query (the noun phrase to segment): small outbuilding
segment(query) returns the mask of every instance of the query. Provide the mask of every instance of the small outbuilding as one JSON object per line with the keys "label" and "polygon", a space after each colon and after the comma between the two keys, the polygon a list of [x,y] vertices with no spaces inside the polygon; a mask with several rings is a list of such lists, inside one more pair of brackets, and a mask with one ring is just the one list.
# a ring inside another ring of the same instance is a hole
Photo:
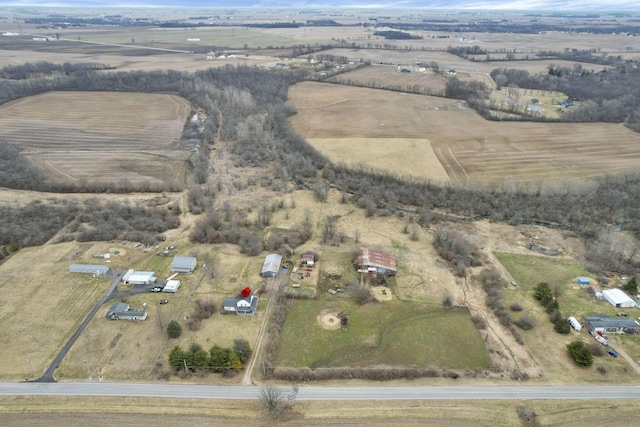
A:
{"label": "small outbuilding", "polygon": [[110,270],[108,266],[99,265],[81,264],[71,264],[69,267],[69,272],[74,273],[82,273],[99,275],[103,275],[107,274]]}
{"label": "small outbuilding", "polygon": [[313,266],[315,261],[314,259],[314,255],[310,253],[306,253],[301,255],[301,265],[309,266]]}
{"label": "small outbuilding", "polygon": [[136,271],[129,275],[126,283],[136,285],[147,285],[155,283],[157,279],[154,272]]}
{"label": "small outbuilding", "polygon": [[282,260],[282,255],[273,253],[266,256],[265,260],[262,267],[260,275],[263,277],[273,277],[277,276],[279,271]]}
{"label": "small outbuilding", "polygon": [[163,287],[162,292],[169,293],[175,293],[179,289],[181,282],[178,280],[167,280],[167,284]]}
{"label": "small outbuilding", "polygon": [[638,325],[634,320],[627,318],[614,318],[604,315],[598,315],[594,316],[585,316],[584,318],[587,329],[591,332],[598,332],[621,333],[634,334],[638,332]]}
{"label": "small outbuilding", "polygon": [[110,308],[107,312],[106,317],[111,320],[145,320],[147,317],[147,313],[144,311],[134,310],[130,309],[129,305],[125,303],[121,302],[115,302]]}
{"label": "small outbuilding", "polygon": [[603,298],[615,307],[620,308],[632,308],[637,306],[637,304],[634,300],[621,290],[617,288],[613,289],[603,290],[602,293]]}
{"label": "small outbuilding", "polygon": [[589,285],[590,283],[590,279],[586,277],[580,277],[577,279],[577,283],[580,285]]}
{"label": "small outbuilding", "polygon": [[397,269],[394,256],[387,253],[366,248],[360,248],[358,256],[358,272],[361,272],[375,274],[387,274],[392,276],[396,276]]}
{"label": "small outbuilding", "polygon": [[180,256],[176,256],[173,260],[171,267],[171,272],[184,273],[191,273],[195,270],[197,263],[197,259],[194,257]]}

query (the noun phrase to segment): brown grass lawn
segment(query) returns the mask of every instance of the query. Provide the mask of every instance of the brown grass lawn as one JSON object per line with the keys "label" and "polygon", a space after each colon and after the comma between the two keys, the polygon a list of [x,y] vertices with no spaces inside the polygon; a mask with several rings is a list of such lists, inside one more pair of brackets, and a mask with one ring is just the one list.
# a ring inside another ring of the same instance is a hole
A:
{"label": "brown grass lawn", "polygon": [[[619,124],[599,123],[524,123],[487,121],[458,101],[372,89],[349,87],[308,82],[295,85],[290,90],[290,101],[299,112],[291,120],[292,126],[312,142],[316,138],[357,138],[358,142],[365,138],[393,138],[428,139],[442,165],[451,179],[456,181],[503,182],[518,181],[558,183],[562,181],[583,179],[604,174],[635,170],[640,156],[640,136]],[[405,166],[391,158],[386,170],[396,173]]]}
{"label": "brown grass lawn", "polygon": [[517,416],[517,408],[521,406],[535,411],[539,425],[599,427],[603,425],[632,426],[637,425],[637,414],[640,404],[628,400],[600,402],[588,401],[559,401],[551,400],[525,401],[360,401],[355,405],[351,402],[292,402],[292,408],[282,420],[269,422],[260,412],[256,401],[244,401],[193,399],[169,399],[74,397],[6,397],[0,398],[0,410],[5,427],[37,426],[58,427],[113,424],[149,424],[162,427],[219,426],[263,426],[267,425],[302,426],[359,426],[364,425],[380,427],[399,424],[409,426],[521,426],[522,422]]}
{"label": "brown grass lawn", "polygon": [[307,138],[308,142],[334,162],[338,164],[342,163],[351,167],[365,167],[384,172],[390,172],[406,178],[413,178],[426,179],[437,182],[449,182],[449,177],[446,171],[434,153],[431,143],[428,139],[388,138]]}
{"label": "brown grass lawn", "polygon": [[[77,252],[91,251],[92,245],[79,246],[75,243],[62,244],[22,249],[0,266],[2,301],[0,305],[0,326],[3,332],[0,336],[3,357],[0,361],[0,378],[4,381],[38,377],[42,374],[83,319],[108,288],[110,283],[108,279],[94,278],[90,275],[80,274],[71,275],[68,271],[68,266],[75,261],[66,261],[69,256]],[[33,368],[32,374],[29,362]]]}
{"label": "brown grass lawn", "polygon": [[[145,302],[148,319],[142,322],[106,320],[105,314],[111,302],[106,304],[98,313],[62,363],[56,377],[62,379],[75,378],[100,377],[108,381],[136,379],[155,380],[163,369],[167,372],[167,355],[176,344],[186,350],[191,342],[199,343],[206,351],[214,344],[231,347],[235,338],[245,338],[253,347],[259,326],[262,321],[268,295],[261,299],[256,317],[228,315],[220,314],[224,299],[235,295],[243,288],[247,286],[257,289],[262,281],[258,274],[263,261],[261,257],[248,258],[238,253],[233,244],[215,247],[204,245],[194,249],[188,245],[179,247],[180,253],[196,255],[200,261],[197,271],[189,275],[179,275],[175,278],[181,281],[181,286],[177,294],[144,294],[123,299],[134,308],[142,308]],[[196,298],[215,302],[218,311],[209,319],[203,320],[199,331],[189,331],[186,321],[193,311]],[[153,270],[159,272],[160,279],[168,277],[171,258],[139,254],[136,264],[140,270]],[[168,339],[165,332],[160,329],[172,320],[177,320],[183,328],[183,335],[178,339]],[[217,267],[217,275],[214,279],[203,277],[202,260],[207,252]],[[240,376],[226,380],[216,376],[216,381],[238,381]],[[196,381],[212,381],[211,377],[198,377]],[[168,299],[169,303],[165,305],[158,304],[161,299]]]}
{"label": "brown grass lawn", "polygon": [[106,92],[51,92],[10,102],[0,107],[0,139],[12,144],[27,152],[27,156],[50,178],[64,182],[88,183],[109,181],[114,182],[183,184],[185,172],[183,162],[189,154],[179,143],[183,126],[191,110],[189,103],[181,97],[167,94],[112,93]]}

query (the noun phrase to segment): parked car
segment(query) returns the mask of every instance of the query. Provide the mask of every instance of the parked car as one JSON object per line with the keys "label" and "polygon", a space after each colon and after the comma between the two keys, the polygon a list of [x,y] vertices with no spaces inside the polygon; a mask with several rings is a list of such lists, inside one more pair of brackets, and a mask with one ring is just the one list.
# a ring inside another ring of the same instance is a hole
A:
{"label": "parked car", "polygon": [[611,349],[608,349],[608,355],[609,353],[612,357],[616,358],[618,357],[618,353],[615,351]]}
{"label": "parked car", "polygon": [[161,292],[163,288],[159,286],[156,286],[151,289],[151,292]]}
{"label": "parked car", "polygon": [[164,305],[162,304],[167,304],[168,302],[168,300],[167,299],[163,299],[161,300],[160,300],[159,304]]}

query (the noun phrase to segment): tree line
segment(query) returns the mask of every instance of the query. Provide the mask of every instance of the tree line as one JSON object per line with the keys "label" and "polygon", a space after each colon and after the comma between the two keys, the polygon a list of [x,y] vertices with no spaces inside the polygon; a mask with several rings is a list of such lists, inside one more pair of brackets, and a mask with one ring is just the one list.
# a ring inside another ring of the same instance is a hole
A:
{"label": "tree line", "polygon": [[213,345],[208,352],[202,348],[202,346],[195,342],[190,344],[188,349],[184,350],[179,346],[175,346],[170,352],[168,357],[170,365],[175,372],[184,374],[209,372],[220,373],[226,376],[231,376],[238,372],[251,355],[252,351],[247,340],[243,339],[235,339],[234,344],[232,348],[227,348],[217,345]]}

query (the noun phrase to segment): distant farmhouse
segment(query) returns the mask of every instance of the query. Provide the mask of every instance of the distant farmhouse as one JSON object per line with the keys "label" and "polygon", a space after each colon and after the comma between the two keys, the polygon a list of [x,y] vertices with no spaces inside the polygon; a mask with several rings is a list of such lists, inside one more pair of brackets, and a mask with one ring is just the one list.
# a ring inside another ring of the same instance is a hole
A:
{"label": "distant farmhouse", "polygon": [[252,316],[255,315],[259,299],[258,297],[254,295],[250,288],[246,287],[242,292],[240,298],[229,298],[225,299],[223,306],[223,310],[230,312],[234,312],[239,315],[248,315]]}
{"label": "distant farmhouse", "polygon": [[99,275],[103,275],[107,274],[110,270],[108,266],[97,265],[81,264],[71,264],[69,267],[69,272],[74,273],[82,273]]}
{"label": "distant farmhouse", "polygon": [[196,257],[176,256],[173,260],[171,267],[171,272],[173,273],[177,272],[178,273],[191,273],[195,270],[197,263]]}
{"label": "distant farmhouse", "polygon": [[113,304],[107,312],[106,317],[111,320],[144,320],[147,318],[147,314],[145,311],[131,310],[128,304],[122,302],[118,302]]}
{"label": "distant farmhouse", "polygon": [[366,248],[360,248],[358,256],[358,272],[373,274],[385,274],[395,276],[397,272],[397,270],[394,256],[387,253]]}
{"label": "distant farmhouse", "polygon": [[275,253],[267,255],[263,264],[260,275],[263,277],[273,277],[277,276],[279,271],[282,260],[282,255],[276,254]]}
{"label": "distant farmhouse", "polygon": [[612,318],[605,315],[598,315],[594,316],[585,316],[584,318],[587,328],[591,332],[599,332],[620,333],[635,334],[638,330],[638,324],[633,320],[626,318]]}

